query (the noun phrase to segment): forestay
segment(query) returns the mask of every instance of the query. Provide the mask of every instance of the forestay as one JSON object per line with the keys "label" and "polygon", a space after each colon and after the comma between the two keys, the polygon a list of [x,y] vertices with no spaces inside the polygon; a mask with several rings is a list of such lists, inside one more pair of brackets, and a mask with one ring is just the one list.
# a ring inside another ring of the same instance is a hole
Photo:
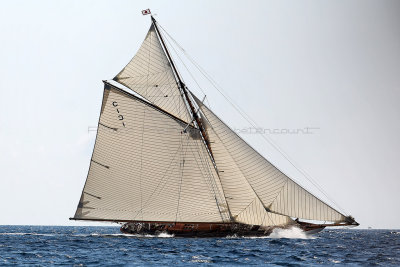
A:
{"label": "forestay", "polygon": [[340,213],[304,189],[293,181],[258,153],[234,132],[209,109],[194,96],[196,102],[201,108],[204,118],[208,120],[207,124],[208,126],[207,130],[217,167],[220,171],[221,182],[226,193],[226,197],[233,214],[242,209],[244,203],[249,203],[250,200],[255,197],[261,202],[265,209],[274,213],[299,218],[312,220],[337,222],[345,220],[344,215]]}
{"label": "forestay", "polygon": [[162,109],[187,122],[190,122],[190,116],[184,102],[179,89],[172,69],[159,40],[154,25],[152,24],[145,39],[140,48],[134,57],[114,79],[116,81],[128,87]]}
{"label": "forestay", "polygon": [[120,221],[130,220],[136,221],[193,222],[226,222],[230,218],[225,200],[214,168],[196,129],[189,126],[187,132],[183,131],[187,124],[171,115],[160,110],[156,107],[122,90],[106,85],[104,92],[103,101],[95,146],[86,183],[83,190],[76,214],[74,219],[86,219]]}

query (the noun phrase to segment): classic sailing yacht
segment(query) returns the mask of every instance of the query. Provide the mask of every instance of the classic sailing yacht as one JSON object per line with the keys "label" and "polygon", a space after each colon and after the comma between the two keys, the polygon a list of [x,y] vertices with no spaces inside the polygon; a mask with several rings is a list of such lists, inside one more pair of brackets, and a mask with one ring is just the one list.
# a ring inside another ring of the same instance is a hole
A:
{"label": "classic sailing yacht", "polygon": [[111,81],[104,81],[104,91],[95,145],[87,178],[73,220],[105,221],[122,223],[121,232],[132,234],[155,234],[164,232],[178,236],[196,237],[237,235],[242,236],[248,235],[257,236],[269,235],[274,228],[286,228],[297,226],[308,232],[317,232],[328,226],[355,226],[359,224],[350,216],[346,216],[322,201],[292,180],[250,146],[224,123],[216,114],[193,94],[184,83],[169,52],[156,20],[151,16],[152,24],[143,43],[135,56]]}

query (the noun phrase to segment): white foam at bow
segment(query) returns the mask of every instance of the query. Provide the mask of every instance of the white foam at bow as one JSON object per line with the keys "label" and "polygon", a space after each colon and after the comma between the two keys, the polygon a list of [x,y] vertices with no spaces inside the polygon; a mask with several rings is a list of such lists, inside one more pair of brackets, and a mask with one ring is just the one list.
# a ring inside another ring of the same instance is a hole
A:
{"label": "white foam at bow", "polygon": [[174,237],[174,235],[172,234],[165,233],[161,233],[157,235],[157,237],[166,238],[170,237]]}
{"label": "white foam at bow", "polygon": [[292,227],[288,229],[275,228],[272,233],[267,237],[270,238],[281,238],[300,239],[310,239],[314,238],[312,236],[308,236],[304,231],[297,227]]}

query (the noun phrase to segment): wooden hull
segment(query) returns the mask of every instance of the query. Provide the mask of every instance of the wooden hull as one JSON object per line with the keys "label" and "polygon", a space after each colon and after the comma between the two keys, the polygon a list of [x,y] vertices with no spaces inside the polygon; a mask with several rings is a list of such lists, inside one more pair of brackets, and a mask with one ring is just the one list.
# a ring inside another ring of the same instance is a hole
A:
{"label": "wooden hull", "polygon": [[318,233],[322,231],[327,225],[316,224],[301,222],[297,221],[297,223],[302,230],[307,234],[310,235]]}
{"label": "wooden hull", "polygon": [[[185,223],[126,223],[120,228],[121,232],[125,234],[156,235],[163,233],[173,235],[176,237],[208,237],[245,236],[254,236],[258,237],[263,236],[269,236],[275,228],[286,228],[284,227],[262,227],[254,225],[238,224],[239,223],[227,224],[203,223],[195,223],[191,224]],[[326,226],[314,225],[316,226],[309,225],[303,226],[300,224],[294,224],[286,227],[289,228],[294,226],[302,229],[308,234],[313,234],[322,231]]]}

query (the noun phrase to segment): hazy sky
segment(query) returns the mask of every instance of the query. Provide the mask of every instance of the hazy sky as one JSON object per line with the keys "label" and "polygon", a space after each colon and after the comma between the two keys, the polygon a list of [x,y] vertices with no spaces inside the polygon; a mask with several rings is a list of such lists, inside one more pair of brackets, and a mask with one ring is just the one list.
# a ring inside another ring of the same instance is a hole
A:
{"label": "hazy sky", "polygon": [[[95,136],[95,132],[88,132],[88,127],[97,125],[103,89],[101,80],[113,78],[134,55],[143,40],[150,25],[150,16],[141,16],[141,9],[150,8],[160,23],[186,50],[262,128],[295,130],[307,127],[317,128],[310,134],[268,134],[272,139],[297,162],[298,166],[307,171],[330,196],[348,213],[353,215],[362,227],[385,228],[400,228],[400,163],[400,106],[400,1],[115,1],[69,1],[1,1],[0,18],[0,168],[0,224],[78,225],[82,223],[68,221],[75,211],[87,173]],[[242,134],[257,150],[309,190],[322,197],[283,157],[257,135]],[[240,129],[248,126],[214,88],[200,81],[212,109],[232,127]],[[201,91],[185,76],[192,91],[202,97]]]}

